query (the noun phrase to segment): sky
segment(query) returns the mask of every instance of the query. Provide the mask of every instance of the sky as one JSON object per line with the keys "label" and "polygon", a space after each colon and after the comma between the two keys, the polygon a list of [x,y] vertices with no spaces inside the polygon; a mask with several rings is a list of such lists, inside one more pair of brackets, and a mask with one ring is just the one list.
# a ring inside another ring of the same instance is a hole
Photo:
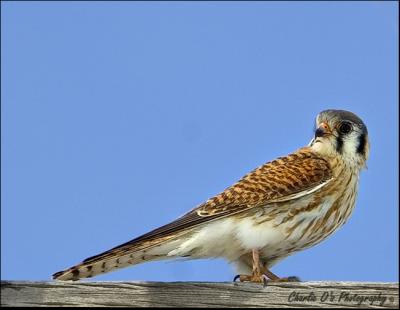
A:
{"label": "sky", "polygon": [[[307,144],[312,139],[315,115],[327,108],[350,110],[360,116],[367,125],[371,147],[367,170],[363,170],[355,210],[346,224],[322,243],[287,258],[271,269],[280,276],[297,276],[306,281],[330,280],[345,281],[398,281],[398,124],[398,2],[57,2],[1,2],[1,11],[1,278],[9,280],[50,280],[53,273],[136,237],[173,220],[231,185],[248,172],[266,162],[290,153]],[[156,281],[231,281],[235,273],[233,267],[221,258],[187,261],[169,261],[146,263],[99,276],[90,281],[127,280]]]}

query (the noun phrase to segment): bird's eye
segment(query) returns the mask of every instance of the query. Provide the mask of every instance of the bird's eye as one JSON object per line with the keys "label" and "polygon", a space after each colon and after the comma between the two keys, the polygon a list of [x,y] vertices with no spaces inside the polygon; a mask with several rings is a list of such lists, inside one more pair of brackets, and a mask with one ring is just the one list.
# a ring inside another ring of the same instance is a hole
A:
{"label": "bird's eye", "polygon": [[339,129],[340,133],[345,134],[347,134],[352,131],[352,125],[350,123],[346,122],[342,122],[339,126]]}

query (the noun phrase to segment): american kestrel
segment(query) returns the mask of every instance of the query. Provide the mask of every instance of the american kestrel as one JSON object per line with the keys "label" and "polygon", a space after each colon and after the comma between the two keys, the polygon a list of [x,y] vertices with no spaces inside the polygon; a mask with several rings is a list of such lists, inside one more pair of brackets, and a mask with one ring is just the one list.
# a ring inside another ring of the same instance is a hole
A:
{"label": "american kestrel", "polygon": [[271,267],[279,261],[296,252],[313,246],[325,239],[346,222],[353,210],[356,198],[360,171],[365,167],[369,152],[369,145],[367,128],[361,119],[351,112],[340,110],[325,110],[317,115],[315,135],[308,145],[287,156],[278,158],[257,168],[221,193],[201,204],[176,220],[125,243],[102,253],[85,259],[82,263],[54,274],[53,278],[59,280],[76,280],[90,277],[117,269],[150,261],[184,257],[192,259],[222,257],[235,264],[239,275],[235,277],[243,281],[261,282],[268,281],[291,281],[292,277],[280,278],[270,271]]}

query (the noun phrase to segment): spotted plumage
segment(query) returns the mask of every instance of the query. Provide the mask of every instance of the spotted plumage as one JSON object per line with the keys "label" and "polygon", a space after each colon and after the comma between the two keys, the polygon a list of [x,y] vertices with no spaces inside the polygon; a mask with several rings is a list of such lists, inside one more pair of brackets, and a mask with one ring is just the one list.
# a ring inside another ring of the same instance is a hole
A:
{"label": "spotted plumage", "polygon": [[86,259],[81,263],[66,270],[53,274],[54,278],[60,280],[74,280],[90,277],[116,269],[149,261],[183,257],[192,258],[223,257],[236,265],[242,274],[239,280],[260,282],[265,278],[276,281],[285,280],[273,274],[269,269],[280,260],[296,252],[312,246],[327,238],[348,219],[355,205],[359,173],[366,163],[369,152],[368,132],[365,125],[360,118],[351,112],[340,110],[326,110],[317,115],[315,135],[309,145],[300,149],[293,153],[262,165],[245,176],[239,181],[176,220],[130,241],[97,255]]}

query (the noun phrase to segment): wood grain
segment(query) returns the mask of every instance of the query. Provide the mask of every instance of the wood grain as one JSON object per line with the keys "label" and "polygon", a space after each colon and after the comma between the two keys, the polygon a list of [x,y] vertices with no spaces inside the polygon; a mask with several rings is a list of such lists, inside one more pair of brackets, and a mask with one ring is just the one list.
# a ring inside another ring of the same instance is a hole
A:
{"label": "wood grain", "polygon": [[220,283],[194,282],[50,282],[1,281],[1,306],[79,306],[90,307],[94,306],[111,307],[260,307],[283,308],[287,307],[362,308],[399,308],[399,303],[398,293],[399,287],[398,283],[340,282],[271,283],[266,287],[257,284],[224,282]]}

